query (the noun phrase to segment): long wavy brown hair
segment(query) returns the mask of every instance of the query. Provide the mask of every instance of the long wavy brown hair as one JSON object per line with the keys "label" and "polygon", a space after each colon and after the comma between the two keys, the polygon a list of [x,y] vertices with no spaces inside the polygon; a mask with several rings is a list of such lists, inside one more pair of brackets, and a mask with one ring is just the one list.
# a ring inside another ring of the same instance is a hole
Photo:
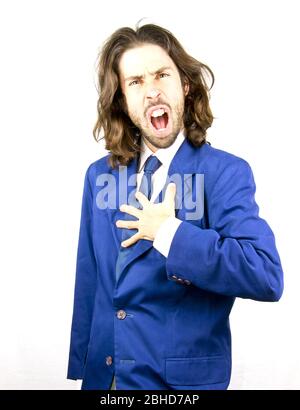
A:
{"label": "long wavy brown hair", "polygon": [[[99,95],[97,106],[98,118],[93,130],[93,135],[97,142],[101,139],[105,138],[105,148],[110,152],[109,163],[113,168],[119,165],[127,165],[140,151],[140,141],[141,135],[140,131],[133,123],[126,113],[126,102],[119,81],[119,61],[125,51],[142,45],[146,43],[160,46],[166,51],[178,69],[182,85],[189,83],[189,94],[185,97],[184,116],[183,120],[186,138],[195,146],[200,146],[206,142],[206,130],[212,125],[213,117],[209,104],[209,92],[214,83],[214,75],[210,68],[188,54],[170,31],[157,25],[147,24],[135,29],[127,27],[121,28],[114,32],[104,43],[98,56],[97,71],[97,87]],[[104,137],[99,136],[103,130]],[[208,87],[208,80],[212,83]]]}

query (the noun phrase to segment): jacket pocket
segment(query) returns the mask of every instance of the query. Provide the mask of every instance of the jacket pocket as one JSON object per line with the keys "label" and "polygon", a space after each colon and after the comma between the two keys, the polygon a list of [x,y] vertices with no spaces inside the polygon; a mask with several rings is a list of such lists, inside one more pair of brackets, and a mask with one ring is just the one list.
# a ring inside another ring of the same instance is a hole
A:
{"label": "jacket pocket", "polygon": [[219,383],[227,381],[229,378],[229,365],[224,356],[206,356],[208,357],[186,358],[172,358],[166,359],[166,380],[169,384],[176,385],[199,385]]}

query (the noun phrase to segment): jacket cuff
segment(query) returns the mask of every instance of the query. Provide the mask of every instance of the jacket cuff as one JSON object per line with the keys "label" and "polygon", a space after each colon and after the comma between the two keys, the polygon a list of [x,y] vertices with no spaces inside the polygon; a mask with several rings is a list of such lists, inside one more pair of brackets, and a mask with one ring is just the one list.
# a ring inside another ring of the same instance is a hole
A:
{"label": "jacket cuff", "polygon": [[77,367],[74,366],[70,367],[69,367],[67,372],[67,376],[66,378],[70,380],[82,380],[83,378],[84,369],[80,367],[80,368],[76,366]]}

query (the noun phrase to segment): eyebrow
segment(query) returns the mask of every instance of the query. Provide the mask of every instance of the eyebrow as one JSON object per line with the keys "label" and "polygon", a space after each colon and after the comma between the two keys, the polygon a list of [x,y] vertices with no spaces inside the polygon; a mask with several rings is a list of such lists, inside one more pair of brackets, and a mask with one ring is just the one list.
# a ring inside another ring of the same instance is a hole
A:
{"label": "eyebrow", "polygon": [[[166,70],[172,70],[172,67],[168,66],[164,66],[162,67],[161,67],[154,72],[150,72],[151,75],[157,74],[162,72]],[[144,75],[135,75],[125,78],[125,81],[127,81],[135,79],[140,79],[144,77]]]}

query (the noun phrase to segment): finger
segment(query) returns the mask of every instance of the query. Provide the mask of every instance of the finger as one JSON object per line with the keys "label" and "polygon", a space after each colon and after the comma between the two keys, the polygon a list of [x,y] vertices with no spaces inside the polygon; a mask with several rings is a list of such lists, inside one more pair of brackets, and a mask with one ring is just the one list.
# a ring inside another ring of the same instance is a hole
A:
{"label": "finger", "polygon": [[122,242],[121,241],[121,245],[122,247],[126,247],[130,246],[136,242],[140,239],[141,239],[141,237],[140,233],[137,233],[133,235],[128,239]]}
{"label": "finger", "polygon": [[120,210],[136,217],[139,218],[141,210],[138,209],[130,205],[123,204],[122,206],[121,204]]}
{"label": "finger", "polygon": [[174,206],[176,191],[176,184],[174,183],[169,183],[166,189],[164,201],[166,205],[173,206]]}
{"label": "finger", "polygon": [[138,221],[119,220],[118,220],[116,221],[116,225],[118,228],[137,229],[138,229]]}
{"label": "finger", "polygon": [[150,201],[148,199],[142,192],[138,191],[137,191],[135,195],[138,200],[143,207],[143,209],[147,207],[148,205],[149,207]]}

